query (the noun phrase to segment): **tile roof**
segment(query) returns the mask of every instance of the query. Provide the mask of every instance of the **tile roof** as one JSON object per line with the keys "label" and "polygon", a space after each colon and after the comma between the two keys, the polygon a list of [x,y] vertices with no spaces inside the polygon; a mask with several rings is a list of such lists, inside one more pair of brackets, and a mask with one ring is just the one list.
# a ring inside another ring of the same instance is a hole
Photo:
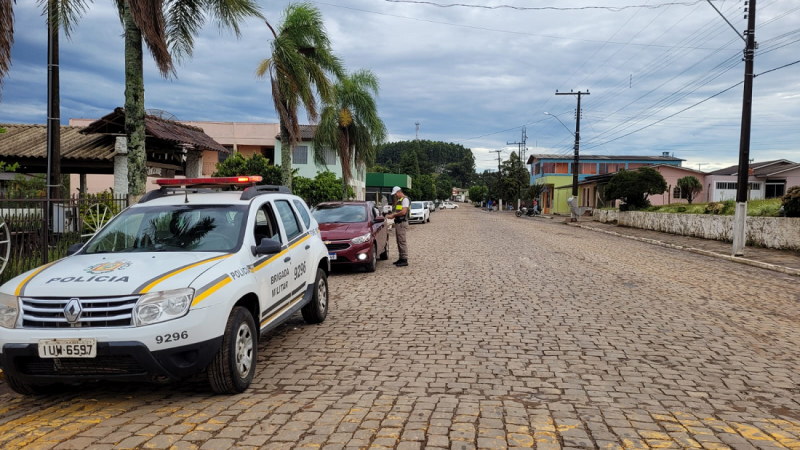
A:
{"label": "tile roof", "polygon": [[[782,158],[778,160],[774,160],[751,163],[749,167],[754,171],[753,176],[767,176],[774,172],[786,170],[787,166],[799,164]],[[734,175],[738,173],[738,165],[734,165],[708,173],[712,175]]]}
{"label": "tile roof", "polygon": [[[684,161],[686,160],[670,156],[660,156],[628,155],[580,155],[580,160],[583,161],[590,160],[594,161],[601,160],[612,160],[635,161]],[[557,154],[533,154],[527,159],[527,164],[532,164],[535,159],[551,159],[572,161],[573,157],[572,155]]]}
{"label": "tile roof", "polygon": [[[202,128],[164,119],[150,115],[145,115],[146,134],[155,138],[180,144],[191,145],[203,150],[215,151],[225,153],[231,152],[205,133]],[[81,131],[85,134],[124,134],[124,128],[125,112],[123,108],[116,108],[113,112],[90,124]]]}
{"label": "tile roof", "polygon": [[[313,140],[317,127],[316,125],[299,125],[300,129],[300,135],[302,141],[309,141]],[[280,139],[280,134],[276,134],[276,139]]]}
{"label": "tile roof", "polygon": [[[1,124],[0,128],[6,128],[6,133],[0,134],[0,157],[33,158],[47,158],[47,125],[31,124]],[[85,135],[80,133],[82,127],[65,126],[61,125],[61,159],[88,160],[111,160],[114,155],[115,137],[105,135]]]}

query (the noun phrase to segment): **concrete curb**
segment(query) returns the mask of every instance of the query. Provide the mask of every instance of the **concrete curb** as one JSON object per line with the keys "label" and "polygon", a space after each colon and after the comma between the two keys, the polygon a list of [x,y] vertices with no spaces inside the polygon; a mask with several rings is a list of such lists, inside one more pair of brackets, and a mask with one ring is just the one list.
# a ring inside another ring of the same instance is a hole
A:
{"label": "concrete curb", "polygon": [[672,249],[681,250],[705,256],[712,257],[738,263],[800,277],[800,269],[796,269],[762,262],[739,257],[735,257],[706,250],[672,244],[657,240],[633,236],[596,228],[586,225],[576,224],[570,225],[593,231],[646,243]]}

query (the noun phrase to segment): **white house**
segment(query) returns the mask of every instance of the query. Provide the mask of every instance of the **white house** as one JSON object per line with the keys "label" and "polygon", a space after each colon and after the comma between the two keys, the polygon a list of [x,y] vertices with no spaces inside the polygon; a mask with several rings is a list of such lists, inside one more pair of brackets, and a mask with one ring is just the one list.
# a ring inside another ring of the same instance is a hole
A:
{"label": "white house", "polygon": [[[749,200],[776,198],[782,197],[788,188],[800,184],[800,164],[785,159],[751,163],[749,169]],[[731,166],[726,168],[710,172],[705,176],[706,190],[709,194],[710,200],[716,202],[736,199],[738,166]]]}

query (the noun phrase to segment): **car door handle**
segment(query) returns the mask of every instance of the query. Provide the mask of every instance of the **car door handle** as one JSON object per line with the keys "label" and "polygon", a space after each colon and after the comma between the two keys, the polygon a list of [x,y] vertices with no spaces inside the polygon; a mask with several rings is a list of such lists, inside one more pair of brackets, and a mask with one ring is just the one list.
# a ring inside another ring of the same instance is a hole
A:
{"label": "car door handle", "polygon": [[306,245],[305,248],[305,250],[309,250],[311,247],[310,245]]}
{"label": "car door handle", "polygon": [[287,263],[291,261],[291,257],[289,257],[287,256],[284,260],[285,263]]}

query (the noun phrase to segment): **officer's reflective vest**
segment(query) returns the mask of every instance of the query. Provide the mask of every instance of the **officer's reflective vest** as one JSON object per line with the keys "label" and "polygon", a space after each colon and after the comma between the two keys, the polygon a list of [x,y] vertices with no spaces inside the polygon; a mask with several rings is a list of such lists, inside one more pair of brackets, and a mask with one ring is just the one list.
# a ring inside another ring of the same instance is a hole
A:
{"label": "officer's reflective vest", "polygon": [[[397,200],[397,202],[395,206],[395,212],[401,212],[403,208],[402,204],[404,199],[408,199],[408,197],[404,197],[402,198]],[[410,215],[410,204],[411,202],[409,198],[409,206],[407,210],[406,215],[399,220],[398,222],[402,222],[408,220]],[[397,221],[397,217],[395,220]]]}

